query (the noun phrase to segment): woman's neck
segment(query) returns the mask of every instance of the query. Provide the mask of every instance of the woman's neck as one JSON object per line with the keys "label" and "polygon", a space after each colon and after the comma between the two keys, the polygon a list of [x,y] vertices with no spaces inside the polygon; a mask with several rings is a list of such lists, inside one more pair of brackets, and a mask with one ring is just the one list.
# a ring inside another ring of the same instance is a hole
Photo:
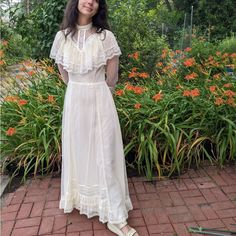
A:
{"label": "woman's neck", "polygon": [[90,18],[86,18],[82,16],[80,16],[78,21],[78,25],[80,25],[81,26],[90,24],[92,21],[92,19]]}

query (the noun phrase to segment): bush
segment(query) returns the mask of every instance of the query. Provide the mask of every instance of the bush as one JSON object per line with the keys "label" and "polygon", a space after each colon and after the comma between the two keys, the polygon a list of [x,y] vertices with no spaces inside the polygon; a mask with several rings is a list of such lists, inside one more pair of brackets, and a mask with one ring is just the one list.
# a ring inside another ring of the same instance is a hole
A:
{"label": "bush", "polygon": [[4,68],[9,65],[11,65],[19,62],[28,58],[31,52],[31,50],[29,46],[23,39],[20,35],[16,33],[11,29],[8,27],[7,23],[1,22],[0,32],[2,37],[0,43],[0,48],[1,52],[0,59],[2,61],[0,67],[4,66]]}
{"label": "bush", "polygon": [[229,37],[224,39],[219,43],[218,48],[221,52],[226,53],[236,53],[236,37],[232,36],[233,37]]}
{"label": "bush", "polygon": [[195,54],[194,49],[186,48],[184,52],[179,50],[175,51],[164,49],[161,58],[163,59],[156,66],[156,76],[151,77],[143,76],[142,69],[142,65],[138,67],[138,56],[132,56],[131,59],[135,66],[129,76],[130,81],[119,85],[116,91],[116,103],[119,114],[125,145],[125,154],[135,153],[135,160],[133,164],[137,164],[139,171],[145,173],[149,180],[153,175],[153,171],[160,176],[167,175],[180,174],[183,169],[192,165],[199,165],[201,161],[207,159],[212,163],[217,163],[221,166],[228,161],[235,161],[236,153],[236,114],[235,110],[236,106],[236,88],[235,79],[225,73],[225,66],[235,60],[235,54],[230,55],[217,52],[210,56],[206,52],[206,58],[200,57],[196,59],[191,55]]}
{"label": "bush", "polygon": [[[3,165],[3,171],[8,170],[13,179],[19,173],[23,174],[23,180],[30,174],[44,174],[56,169],[60,170],[61,152],[60,144],[61,130],[61,115],[64,93],[64,86],[52,67],[44,63],[34,65],[28,63],[20,69],[25,72],[25,76],[21,78],[17,77],[17,80],[22,80],[19,84],[18,88],[14,88],[9,96],[5,97],[1,105],[2,114],[1,121],[2,121],[1,130],[2,134],[1,145]],[[31,69],[27,71],[26,66]]]}

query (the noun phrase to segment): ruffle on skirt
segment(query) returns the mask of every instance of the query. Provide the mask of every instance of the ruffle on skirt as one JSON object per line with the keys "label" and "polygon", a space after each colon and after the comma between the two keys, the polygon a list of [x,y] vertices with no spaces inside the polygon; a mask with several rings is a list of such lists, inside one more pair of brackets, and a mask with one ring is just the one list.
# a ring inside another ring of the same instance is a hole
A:
{"label": "ruffle on skirt", "polygon": [[59,205],[60,210],[61,209],[66,209],[63,213],[68,213],[72,212],[75,207],[78,211],[79,209],[80,214],[84,214],[89,218],[96,216],[99,216],[99,221],[103,223],[110,222],[114,224],[124,222],[128,217],[128,211],[133,209],[131,201],[129,197],[125,199],[125,204],[126,208],[124,212],[120,212],[119,208],[117,211],[117,215],[114,216],[113,213],[109,212],[109,205],[108,200],[101,200],[99,195],[90,197],[83,195],[78,192],[77,192],[72,195],[70,194],[65,195],[65,197],[61,198]]}

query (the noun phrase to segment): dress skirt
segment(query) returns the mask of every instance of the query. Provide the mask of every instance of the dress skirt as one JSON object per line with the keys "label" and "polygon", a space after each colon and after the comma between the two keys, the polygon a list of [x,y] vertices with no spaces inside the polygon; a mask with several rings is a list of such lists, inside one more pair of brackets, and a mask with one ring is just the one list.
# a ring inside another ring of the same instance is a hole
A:
{"label": "dress skirt", "polygon": [[64,213],[69,213],[75,208],[79,210],[80,214],[85,214],[89,218],[95,216],[99,216],[99,221],[103,222],[118,223],[125,221],[128,217],[128,211],[132,209],[132,204],[130,200],[128,187],[125,161],[123,149],[123,145],[119,121],[114,101],[108,86],[105,81],[93,82],[89,83],[85,82],[68,81],[64,102],[62,125],[62,164],[61,187],[61,194],[59,208],[64,209]]}

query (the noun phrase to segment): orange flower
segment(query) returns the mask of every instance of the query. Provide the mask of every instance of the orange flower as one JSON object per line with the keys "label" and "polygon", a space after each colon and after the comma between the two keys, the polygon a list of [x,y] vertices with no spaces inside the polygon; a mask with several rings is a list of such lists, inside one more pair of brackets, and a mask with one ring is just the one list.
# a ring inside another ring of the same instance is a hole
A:
{"label": "orange flower", "polygon": [[4,98],[4,101],[9,102],[17,102],[19,98],[20,97],[14,96],[8,96]]}
{"label": "orange flower", "polygon": [[141,73],[138,73],[138,76],[141,78],[148,78],[149,76],[149,74],[145,72]]}
{"label": "orange flower", "polygon": [[187,90],[183,91],[183,96],[188,97],[196,97],[200,95],[200,91],[196,88],[192,90]]}
{"label": "orange flower", "polygon": [[181,52],[181,50],[176,50],[175,52],[176,54],[180,54]]}
{"label": "orange flower", "polygon": [[164,65],[162,64],[164,63],[160,62],[156,64],[156,67],[162,67]]}
{"label": "orange flower", "polygon": [[7,63],[3,60],[0,60],[0,65],[3,65]]}
{"label": "orange flower", "polygon": [[209,89],[211,92],[215,92],[216,88],[216,86],[210,86]]}
{"label": "orange flower", "polygon": [[191,80],[195,79],[198,75],[194,72],[185,76],[185,79],[190,80]]}
{"label": "orange flower", "polygon": [[192,48],[188,47],[183,50],[186,52],[188,52],[192,50]]}
{"label": "orange flower", "polygon": [[129,90],[127,91],[132,91],[136,94],[141,94],[146,90],[142,87],[138,86],[134,86],[128,83],[126,83],[125,89]]}
{"label": "orange flower", "polygon": [[51,103],[55,102],[55,99],[53,95],[49,95],[48,97],[48,101]]}
{"label": "orange flower", "polygon": [[233,98],[231,97],[226,100],[226,104],[233,106],[235,106],[235,102]]}
{"label": "orange flower", "polygon": [[161,100],[163,96],[163,93],[162,95],[160,91],[159,93],[158,93],[152,97],[155,102],[156,100],[156,102]]}
{"label": "orange flower", "polygon": [[124,90],[117,90],[115,94],[115,95],[120,96],[122,96],[124,94]]}
{"label": "orange flower", "polygon": [[8,41],[4,40],[2,41],[2,45],[7,46],[8,45]]}
{"label": "orange flower", "polygon": [[136,72],[138,68],[137,67],[133,67],[132,70],[132,72]]}
{"label": "orange flower", "polygon": [[200,95],[200,91],[196,88],[192,90],[191,91],[191,96],[194,97],[195,97]]}
{"label": "orange flower", "polygon": [[236,96],[236,93],[231,90],[228,90],[224,91],[224,94],[229,97],[231,97]]}
{"label": "orange flower", "polygon": [[125,89],[128,89],[126,90],[132,91],[134,87],[134,86],[129,84],[128,82],[125,87]]}
{"label": "orange flower", "polygon": [[232,83],[226,83],[228,84],[224,84],[223,87],[227,88],[231,88],[233,86]]}
{"label": "orange flower", "polygon": [[219,73],[212,76],[214,77],[212,78],[216,79],[220,79],[220,75],[222,74]]}
{"label": "orange flower", "polygon": [[134,52],[136,53],[130,54],[129,53],[128,57],[132,58],[136,60],[138,60],[139,56],[139,52]]}
{"label": "orange flower", "polygon": [[141,104],[140,103],[136,103],[134,106],[135,109],[140,109],[141,108]]}
{"label": "orange flower", "polygon": [[128,78],[133,78],[137,76],[137,73],[135,72],[131,72],[128,76]]}
{"label": "orange flower", "polygon": [[138,60],[139,56],[139,54],[140,53],[136,52],[133,54],[133,58],[136,60]]}
{"label": "orange flower", "polygon": [[144,88],[143,88],[139,86],[134,86],[133,88],[133,92],[136,94],[142,94],[144,92]]}
{"label": "orange flower", "polygon": [[233,58],[236,58],[236,53],[232,53],[230,56]]}
{"label": "orange flower", "polygon": [[191,96],[191,91],[190,90],[186,90],[184,91],[183,92],[183,96],[187,97]]}
{"label": "orange flower", "polygon": [[221,52],[217,51],[216,54],[218,56],[222,55],[221,54]]}
{"label": "orange flower", "polygon": [[4,55],[4,51],[2,50],[0,50],[0,57],[3,57]]}
{"label": "orange flower", "polygon": [[32,71],[28,71],[28,75],[32,76],[33,75],[36,73],[33,69]]}
{"label": "orange flower", "polygon": [[28,103],[27,100],[21,99],[18,101],[18,103],[21,107],[22,106],[27,104]]}
{"label": "orange flower", "polygon": [[194,65],[195,63],[195,59],[194,58],[190,58],[186,60],[182,63],[187,67],[190,67]]}
{"label": "orange flower", "polygon": [[46,66],[46,69],[49,73],[53,74],[55,72],[53,67],[48,66],[47,68]]}
{"label": "orange flower", "polygon": [[216,98],[214,103],[217,105],[221,105],[225,102],[224,101],[221,97],[217,97],[219,98]]}
{"label": "orange flower", "polygon": [[16,133],[16,129],[11,127],[6,131],[6,135],[8,136],[12,136]]}

